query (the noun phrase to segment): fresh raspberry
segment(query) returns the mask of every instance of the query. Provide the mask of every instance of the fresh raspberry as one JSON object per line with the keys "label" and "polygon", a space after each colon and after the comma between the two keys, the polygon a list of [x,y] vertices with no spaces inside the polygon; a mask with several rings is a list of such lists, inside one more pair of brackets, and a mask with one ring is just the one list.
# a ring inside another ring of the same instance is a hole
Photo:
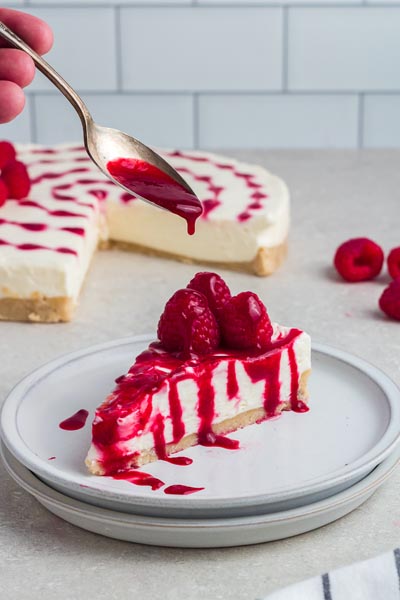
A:
{"label": "fresh raspberry", "polygon": [[0,207],[3,206],[6,201],[8,197],[8,189],[6,185],[2,179],[0,177]]}
{"label": "fresh raspberry", "polygon": [[231,293],[226,283],[218,274],[210,272],[198,272],[186,287],[195,290],[203,294],[207,299],[209,307],[217,318],[219,312],[231,297]]}
{"label": "fresh raspberry", "polygon": [[1,174],[4,181],[7,186],[9,192],[8,197],[14,199],[19,199],[26,198],[30,191],[31,183],[26,166],[21,161],[15,161],[7,164],[3,169]]}
{"label": "fresh raspberry", "polygon": [[221,312],[221,328],[223,340],[225,344],[228,348],[239,349],[253,349],[264,350],[270,345],[273,329],[266,308],[260,299],[255,293],[249,292],[242,292],[228,301]]}
{"label": "fresh raspberry", "polygon": [[387,315],[393,319],[400,320],[400,276],[392,281],[388,287],[384,290],[379,300],[379,305],[382,311]]}
{"label": "fresh raspberry", "polygon": [[176,292],[167,303],[158,325],[158,336],[163,346],[169,351],[183,351],[185,356],[189,356],[193,353],[198,354],[207,354],[216,349],[219,343],[219,329],[215,318],[208,305],[204,295],[194,290],[182,289]]}
{"label": "fresh raspberry", "polygon": [[16,158],[16,152],[14,146],[10,142],[6,141],[0,141],[0,169],[4,168],[6,164],[11,162],[15,162]]}
{"label": "fresh raspberry", "polygon": [[384,254],[382,248],[371,240],[367,238],[355,238],[343,243],[337,250],[334,259],[334,266],[343,279],[350,282],[356,282],[368,280],[375,278],[381,271],[384,259]]}
{"label": "fresh raspberry", "polygon": [[392,249],[389,254],[387,260],[387,265],[390,276],[394,279],[400,276],[400,247],[395,247],[397,248]]}

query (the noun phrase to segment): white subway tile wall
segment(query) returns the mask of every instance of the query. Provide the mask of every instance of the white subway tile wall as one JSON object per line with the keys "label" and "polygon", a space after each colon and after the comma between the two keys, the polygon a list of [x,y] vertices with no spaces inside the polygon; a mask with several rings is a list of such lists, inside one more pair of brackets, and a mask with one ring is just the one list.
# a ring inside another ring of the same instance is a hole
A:
{"label": "white subway tile wall", "polygon": [[[53,29],[56,42],[49,58],[52,64],[74,88],[81,90],[115,90],[117,85],[117,75],[116,64],[117,60],[116,21],[116,16],[113,8],[100,8],[80,7],[66,8],[53,6],[46,8],[29,8],[30,13],[47,21]],[[53,86],[45,77],[39,76],[32,85],[32,90],[37,91],[51,90]]]}
{"label": "white subway tile wall", "polygon": [[378,147],[387,148],[400,146],[400,94],[394,94],[392,95],[370,95],[365,97],[363,114],[364,124],[364,144],[369,147]]}
{"label": "white subway tile wall", "polygon": [[304,8],[293,9],[289,15],[289,30],[288,83],[290,89],[306,91],[313,90],[322,91],[385,90],[400,89],[400,71],[399,67],[400,45],[400,7],[389,7],[338,8],[310,9]]}
{"label": "white subway tile wall", "polygon": [[122,88],[129,90],[172,91],[214,91],[253,90],[279,90],[282,86],[282,10],[278,8],[206,8],[202,7],[170,8],[122,8],[120,13],[121,27]]}
{"label": "white subway tile wall", "polygon": [[[82,95],[96,119],[102,124],[123,129],[153,146],[192,148],[315,148],[400,147],[400,0],[8,0],[3,5],[23,9],[48,21],[55,31],[55,46],[47,58]],[[0,138],[49,144],[77,139],[81,136],[80,122],[69,103],[39,74],[27,91],[27,108],[12,124],[0,125]]]}
{"label": "white subway tile wall", "polygon": [[32,108],[33,102],[33,97],[28,97],[26,102],[24,111],[15,120],[10,123],[0,125],[0,139],[9,139],[17,141],[30,141],[32,138],[32,132],[33,128],[32,123],[32,116],[33,112]]}
{"label": "white subway tile wall", "polygon": [[[163,147],[177,147],[190,148],[194,146],[193,131],[193,99],[191,95],[142,95],[94,94],[82,94],[83,99],[97,123],[134,133],[140,139],[144,139],[151,145]],[[36,118],[36,141],[45,144],[52,144],[61,141],[73,141],[78,139],[82,136],[80,121],[70,104],[61,95],[37,94],[34,99],[34,107]]]}
{"label": "white subway tile wall", "polygon": [[260,95],[221,95],[201,97],[199,103],[199,138],[200,146],[214,148],[234,148],[238,147],[249,148],[267,147],[286,148],[309,148],[332,147],[351,148],[357,146],[358,126],[358,100],[356,95],[317,96],[289,94],[291,95],[279,95],[274,96]]}

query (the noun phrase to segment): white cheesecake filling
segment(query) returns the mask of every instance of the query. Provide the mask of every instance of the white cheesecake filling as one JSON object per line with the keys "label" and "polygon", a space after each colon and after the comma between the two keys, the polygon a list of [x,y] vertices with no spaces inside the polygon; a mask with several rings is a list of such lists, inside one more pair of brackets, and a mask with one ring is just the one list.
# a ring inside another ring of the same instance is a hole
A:
{"label": "white cheesecake filling", "polygon": [[[236,360],[236,375],[239,388],[239,394],[237,399],[228,399],[227,394],[227,362],[221,362],[213,372],[212,382],[215,392],[214,408],[215,416],[214,422],[221,422],[248,411],[262,407],[264,403],[265,379],[254,383],[247,373],[241,360]],[[173,442],[172,422],[170,416],[169,397],[169,383],[167,379],[160,390],[152,396],[152,414],[146,427],[140,436],[121,442],[117,444],[119,452],[124,455],[129,455],[135,452],[141,452],[154,448],[154,439],[151,427],[156,414],[164,415],[164,436],[167,444]],[[185,435],[197,433],[200,425],[200,419],[198,415],[198,388],[194,379],[184,379],[178,383],[178,392],[182,409],[182,419],[185,425]],[[293,349],[299,377],[311,368],[311,343],[310,336],[302,331],[290,344]],[[279,372],[280,389],[279,394],[279,404],[290,401],[292,378],[288,355],[288,347],[283,347],[281,354]],[[136,414],[130,414],[126,417],[118,419],[118,429],[121,436],[130,431],[136,419]],[[88,462],[101,462],[102,455],[93,443],[89,450],[87,458]],[[287,335],[291,329],[274,324],[274,338]]]}
{"label": "white cheesecake filling", "polygon": [[[86,219],[62,219],[62,226],[80,227],[86,232],[83,236],[52,228],[51,220],[47,219],[48,230],[37,234],[28,232],[15,225],[3,225],[0,233],[1,239],[12,240],[13,245],[0,245],[0,297],[24,298],[47,297],[67,297],[76,300],[78,296],[91,260],[98,244],[98,213],[97,209]],[[11,221],[26,223],[44,223],[41,210],[21,207],[13,201],[7,203],[1,213],[1,219],[9,216]],[[49,249],[20,250],[16,245],[29,244],[44,246]],[[76,254],[57,252],[56,248],[67,248]]]}
{"label": "white cheesecake filling", "polygon": [[185,223],[174,215],[165,213],[141,202],[135,201],[124,206],[119,202],[108,202],[107,207],[108,236],[113,240],[137,245],[176,255],[209,262],[250,262],[255,258],[259,249],[276,247],[285,242],[289,231],[289,196],[284,196],[274,210],[243,223],[226,217],[215,219],[199,219],[196,224],[196,234],[188,237]]}

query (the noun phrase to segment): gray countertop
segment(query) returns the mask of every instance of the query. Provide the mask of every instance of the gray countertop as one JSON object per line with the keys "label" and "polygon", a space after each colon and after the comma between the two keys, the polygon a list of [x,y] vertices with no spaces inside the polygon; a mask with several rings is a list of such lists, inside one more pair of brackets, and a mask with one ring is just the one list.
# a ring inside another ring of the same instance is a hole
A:
{"label": "gray countertop", "polygon": [[[167,549],[129,544],[101,537],[78,529],[50,514],[26,493],[19,489],[0,466],[0,595],[2,600],[95,598],[99,600],[130,598],[175,600],[222,599],[255,599],[277,588],[346,563],[369,557],[398,545],[400,538],[400,471],[362,507],[337,522],[318,530],[287,540],[250,547],[214,550]],[[281,270],[271,277],[262,279],[243,274],[223,272],[234,292],[251,289],[265,300],[273,320],[304,328],[316,340],[338,346],[361,356],[384,370],[400,385],[400,323],[391,322],[378,313],[377,300],[388,279],[385,274],[373,282],[351,285],[338,281],[330,267],[336,246],[349,237],[369,236],[388,249],[400,245],[400,151],[314,151],[248,152],[225,153],[264,165],[288,181],[293,201],[293,219],[289,258]],[[175,289],[185,286],[196,270],[192,266],[131,254],[112,251],[97,253],[85,287],[74,323],[57,325],[36,325],[1,323],[0,351],[1,361],[0,396],[2,400],[13,385],[26,373],[59,354],[118,337],[154,331],[157,320],[166,300]]]}

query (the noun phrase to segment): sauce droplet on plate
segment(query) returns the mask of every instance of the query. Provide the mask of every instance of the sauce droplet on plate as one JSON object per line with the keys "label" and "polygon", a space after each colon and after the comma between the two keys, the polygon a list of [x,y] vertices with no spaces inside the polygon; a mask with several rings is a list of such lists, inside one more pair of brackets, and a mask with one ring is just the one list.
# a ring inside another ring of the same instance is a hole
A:
{"label": "sauce droplet on plate", "polygon": [[150,487],[152,490],[156,490],[165,485],[163,481],[147,473],[136,470],[130,470],[123,472],[112,475],[112,479],[126,481],[135,485],[142,486]]}
{"label": "sauce droplet on plate", "polygon": [[81,429],[85,426],[86,422],[89,413],[86,409],[81,409],[75,413],[71,416],[59,423],[59,427],[64,430],[73,431]]}
{"label": "sauce droplet on plate", "polygon": [[168,495],[188,495],[204,490],[203,486],[198,488],[179,484],[175,484],[177,485],[171,485],[164,489],[164,493]]}
{"label": "sauce droplet on plate", "polygon": [[192,464],[194,460],[188,457],[182,457],[168,457],[160,459],[171,464],[179,466],[188,466]]}

